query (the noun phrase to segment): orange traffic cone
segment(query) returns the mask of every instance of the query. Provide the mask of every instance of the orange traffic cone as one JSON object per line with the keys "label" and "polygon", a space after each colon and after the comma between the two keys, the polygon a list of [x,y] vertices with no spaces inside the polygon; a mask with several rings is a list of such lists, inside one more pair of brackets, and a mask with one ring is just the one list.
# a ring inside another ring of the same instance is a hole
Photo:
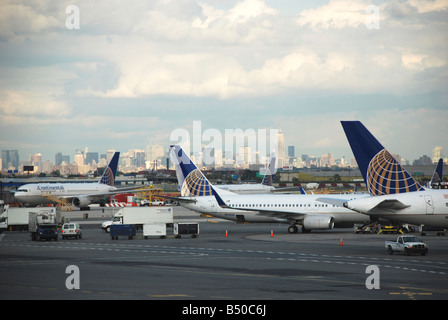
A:
{"label": "orange traffic cone", "polygon": [[341,237],[340,240],[340,246],[343,246],[343,241]]}
{"label": "orange traffic cone", "polygon": [[228,230],[226,228],[226,232],[225,236],[228,237]]}
{"label": "orange traffic cone", "polygon": [[271,237],[273,237],[274,236],[273,231],[272,229],[271,231]]}

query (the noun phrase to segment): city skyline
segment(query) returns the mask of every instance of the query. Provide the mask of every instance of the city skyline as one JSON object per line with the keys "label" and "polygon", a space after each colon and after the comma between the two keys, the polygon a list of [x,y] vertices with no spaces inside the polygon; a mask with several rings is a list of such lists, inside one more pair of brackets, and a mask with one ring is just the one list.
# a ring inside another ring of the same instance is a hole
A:
{"label": "city skyline", "polygon": [[[43,159],[41,153],[36,153],[23,160],[17,158],[18,150],[2,150],[2,157],[0,161],[2,172],[14,168],[4,168],[3,158],[5,154],[13,152],[18,171],[22,173],[21,166],[32,165],[38,166],[35,171],[49,173],[56,170],[57,166],[65,165],[64,170],[71,174],[76,173],[84,174],[95,171],[97,167],[105,167],[115,152],[120,150],[109,149],[104,152],[91,151],[85,146],[84,151],[80,149],[75,149],[73,160],[71,156],[57,152],[54,156],[54,161]],[[267,164],[270,155],[260,156],[257,150],[253,150],[248,146],[233,155],[232,161],[226,163],[223,157],[223,150],[212,150],[203,143],[200,153],[190,152],[192,159],[201,167],[230,168],[258,168]],[[129,149],[120,153],[120,162],[123,170],[129,172],[158,168],[164,168],[168,154],[169,147],[165,147],[157,145],[148,145],[142,149]],[[331,152],[317,156],[301,153],[291,155],[291,150],[296,148],[293,146],[287,146],[288,152],[282,157],[277,154],[277,168],[294,167],[298,168],[311,167],[357,167],[354,157],[348,158],[344,156],[338,158],[333,156]],[[393,154],[402,165],[434,165],[441,156],[444,160],[444,164],[448,164],[448,158],[444,156],[443,147],[437,146],[432,149],[431,155],[424,154],[417,159],[406,159],[397,154]],[[207,153],[214,153],[212,163],[207,163],[206,158]],[[283,158],[283,164],[278,162]]]}
{"label": "city skyline", "polygon": [[0,71],[0,150],[19,150],[21,159],[38,152],[51,161],[55,153],[72,154],[74,149],[86,147],[98,151],[110,149],[123,150],[143,148],[149,144],[169,145],[171,133],[176,130],[191,130],[195,121],[201,121],[203,130],[264,130],[280,128],[285,135],[285,146],[294,146],[298,152],[317,156],[331,152],[334,156],[351,158],[352,154],[340,124],[340,120],[360,120],[390,150],[407,159],[416,159],[438,146],[448,151],[448,92],[448,2],[440,0],[429,1],[333,0],[306,1],[240,0],[167,1],[157,0],[113,1],[38,1],[11,0],[0,2]]}

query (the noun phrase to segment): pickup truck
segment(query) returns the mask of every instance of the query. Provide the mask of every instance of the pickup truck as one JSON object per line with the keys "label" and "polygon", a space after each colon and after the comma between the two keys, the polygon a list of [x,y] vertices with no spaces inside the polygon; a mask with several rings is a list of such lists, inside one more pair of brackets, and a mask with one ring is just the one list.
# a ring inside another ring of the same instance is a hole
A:
{"label": "pickup truck", "polygon": [[426,244],[420,241],[417,237],[413,236],[403,235],[399,235],[395,241],[385,241],[385,247],[388,254],[391,255],[395,252],[402,252],[406,255],[413,253],[424,255],[428,252],[428,248]]}

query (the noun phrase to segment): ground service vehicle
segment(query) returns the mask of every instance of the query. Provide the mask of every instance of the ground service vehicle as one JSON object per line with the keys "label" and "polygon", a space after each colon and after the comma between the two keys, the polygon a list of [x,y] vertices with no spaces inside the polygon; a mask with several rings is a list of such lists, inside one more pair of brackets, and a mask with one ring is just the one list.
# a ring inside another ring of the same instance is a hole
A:
{"label": "ground service vehicle", "polygon": [[396,241],[385,241],[385,247],[388,254],[391,255],[395,252],[402,252],[406,255],[413,253],[424,255],[428,252],[428,248],[426,244],[420,241],[416,236],[401,235],[397,237]]}
{"label": "ground service vehicle", "polygon": [[66,239],[72,237],[81,239],[82,237],[82,228],[79,223],[64,223],[61,229],[61,233],[62,239]]}
{"label": "ground service vehicle", "polygon": [[165,239],[166,237],[166,224],[164,223],[160,223],[156,224],[144,224],[143,227],[143,233],[144,239],[148,239],[149,236],[157,236],[161,238],[161,239]]}
{"label": "ground service vehicle", "polygon": [[104,221],[101,228],[107,232],[111,231],[110,230],[110,226],[114,224],[130,224],[135,225],[135,227],[139,229],[143,228],[143,224],[161,224],[159,223],[172,224],[173,222],[173,207],[123,207],[116,212],[112,221]]}
{"label": "ground service vehicle", "polygon": [[46,210],[35,212],[29,212],[29,222],[28,229],[31,233],[31,237],[33,241],[42,239],[49,240],[58,240],[58,229],[57,231],[58,222],[56,208],[52,207],[53,208],[44,208],[48,210]]}
{"label": "ground service vehicle", "polygon": [[128,237],[129,241],[130,240],[134,238],[136,234],[136,229],[134,225],[126,224],[114,224],[116,225],[111,225],[110,230],[110,235],[112,240],[117,240],[119,236],[124,236]]}
{"label": "ground service vehicle", "polygon": [[60,208],[48,207],[38,207],[34,208],[24,207],[10,207],[6,205],[2,212],[0,214],[0,231],[3,230],[3,231],[7,230],[11,231],[18,230],[28,230],[29,224],[29,212],[48,212],[49,210],[56,209],[57,221],[59,225],[61,223],[61,219]]}
{"label": "ground service vehicle", "polygon": [[191,235],[192,238],[196,238],[199,234],[199,224],[197,223],[174,223],[173,227],[173,231],[176,238],[181,238],[181,235]]}

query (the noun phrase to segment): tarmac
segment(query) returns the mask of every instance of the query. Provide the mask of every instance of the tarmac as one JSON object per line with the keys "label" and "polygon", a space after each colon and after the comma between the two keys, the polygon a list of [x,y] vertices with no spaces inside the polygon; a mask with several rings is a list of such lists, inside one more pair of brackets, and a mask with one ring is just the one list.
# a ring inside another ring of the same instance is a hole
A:
{"label": "tarmac", "polygon": [[[81,222],[83,229],[83,239],[32,242],[29,232],[23,231],[4,232],[0,236],[0,299],[91,300],[122,300],[126,299],[135,300],[225,301],[314,300],[448,300],[448,238],[431,234],[420,238],[429,245],[429,253],[425,256],[386,255],[383,241],[394,239],[397,235],[357,234],[351,229],[336,229],[306,233],[288,234],[286,224],[242,224],[208,217],[201,217],[196,213],[181,207],[174,207],[174,221],[200,222],[200,235],[196,239],[186,236],[176,239],[169,228],[166,240],[155,237],[144,240],[140,230],[134,240],[123,239],[113,240],[100,228],[101,222],[110,219],[114,212],[110,209],[98,209],[85,212],[75,211],[67,214],[71,220]],[[69,266],[75,266],[79,272],[76,276],[80,288],[73,288],[73,280]]]}

